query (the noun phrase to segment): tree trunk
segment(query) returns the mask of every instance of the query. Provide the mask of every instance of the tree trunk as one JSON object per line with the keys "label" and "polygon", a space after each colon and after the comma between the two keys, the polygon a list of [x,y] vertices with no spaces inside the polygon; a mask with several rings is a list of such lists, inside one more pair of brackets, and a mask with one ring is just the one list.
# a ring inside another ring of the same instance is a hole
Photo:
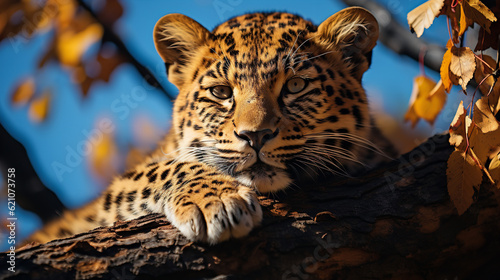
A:
{"label": "tree trunk", "polygon": [[[57,240],[41,245],[29,245],[17,251],[15,273],[2,269],[0,278],[86,279],[91,278],[116,279],[205,279],[215,277],[220,279],[339,279],[380,278],[417,279],[500,279],[500,203],[500,191],[486,182],[477,193],[475,202],[469,210],[459,217],[448,195],[446,184],[446,162],[452,150],[448,143],[448,136],[435,136],[398,160],[356,179],[337,179],[322,183],[312,183],[291,191],[281,197],[261,197],[264,213],[263,225],[251,232],[250,236],[213,246],[189,242],[160,215],[149,215],[130,222],[118,222],[113,227],[100,228],[62,240]],[[3,267],[7,260],[5,254],[1,261]]]}

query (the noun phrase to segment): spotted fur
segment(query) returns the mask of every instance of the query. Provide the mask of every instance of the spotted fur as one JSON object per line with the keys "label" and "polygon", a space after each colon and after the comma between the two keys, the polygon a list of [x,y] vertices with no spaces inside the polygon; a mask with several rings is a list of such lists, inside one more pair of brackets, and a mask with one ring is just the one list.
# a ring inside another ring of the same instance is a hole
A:
{"label": "spotted fur", "polygon": [[255,192],[274,192],[284,189],[304,175],[310,178],[326,172],[346,176],[379,160],[381,152],[375,143],[385,145],[374,126],[368,110],[367,98],[361,84],[362,75],[368,69],[378,34],[378,24],[370,13],[360,8],[348,8],[333,15],[317,27],[299,16],[286,13],[256,13],[239,16],[220,25],[210,32],[190,18],[177,14],[168,15],[159,20],[154,31],[156,47],[166,66],[169,80],[179,88],[179,95],[175,103],[171,130],[159,147],[146,161],[115,180],[100,198],[79,210],[67,212],[33,236],[33,240],[45,241],[112,224],[115,220],[128,220],[150,213],[163,213],[188,239],[213,243],[248,234],[262,220],[262,213]]}

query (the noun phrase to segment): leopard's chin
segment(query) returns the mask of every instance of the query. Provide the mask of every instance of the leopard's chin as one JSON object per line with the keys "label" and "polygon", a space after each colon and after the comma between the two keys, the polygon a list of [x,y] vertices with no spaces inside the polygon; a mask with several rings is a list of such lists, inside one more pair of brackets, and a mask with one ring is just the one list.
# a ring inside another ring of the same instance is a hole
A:
{"label": "leopard's chin", "polygon": [[238,173],[236,179],[241,183],[247,186],[255,188],[259,192],[263,193],[274,192],[285,189],[287,187],[291,184],[292,180],[287,172],[283,169],[268,165],[260,161],[258,161],[249,168]]}

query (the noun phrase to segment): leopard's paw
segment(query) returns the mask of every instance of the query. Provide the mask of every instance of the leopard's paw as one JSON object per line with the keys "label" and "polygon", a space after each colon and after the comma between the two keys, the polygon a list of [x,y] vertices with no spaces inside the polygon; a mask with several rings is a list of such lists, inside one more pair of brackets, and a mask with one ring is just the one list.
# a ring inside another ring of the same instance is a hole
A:
{"label": "leopard's paw", "polygon": [[259,225],[262,219],[262,210],[254,191],[247,187],[243,186],[229,187],[219,188],[223,191],[217,191],[212,188],[207,188],[205,191],[201,190],[197,193],[192,193],[188,195],[181,195],[182,198],[169,205],[167,203],[165,211],[167,218],[175,226],[190,240],[206,242],[213,244],[219,243],[232,237],[237,238],[247,235],[254,227]]}

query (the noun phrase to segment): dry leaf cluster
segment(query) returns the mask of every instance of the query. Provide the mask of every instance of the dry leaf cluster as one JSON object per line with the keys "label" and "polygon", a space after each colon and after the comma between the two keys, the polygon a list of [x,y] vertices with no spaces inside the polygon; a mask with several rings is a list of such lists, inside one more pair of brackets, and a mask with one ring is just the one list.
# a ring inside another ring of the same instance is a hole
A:
{"label": "dry leaf cluster", "polygon": [[[462,101],[450,126],[450,144],[456,148],[448,160],[447,177],[449,195],[460,214],[464,213],[473,202],[475,194],[484,179],[500,187],[500,153],[499,105],[500,88],[497,82],[499,74],[499,60],[498,55],[500,26],[497,19],[500,15],[500,1],[497,0],[495,6],[490,8],[478,0],[429,0],[408,13],[407,17],[410,28],[419,38],[423,33],[424,29],[428,28],[436,17],[443,15],[447,17],[450,38],[446,46],[447,50],[444,54],[440,70],[441,80],[436,83],[423,75],[416,78],[409,108],[405,118],[415,125],[421,117],[432,124],[443,107],[446,100],[446,92],[450,92],[454,84],[460,86],[463,92],[467,95],[467,86],[473,78],[478,85],[481,97],[475,102],[475,89],[471,103],[465,108]],[[476,24],[480,27],[479,38],[474,50],[463,45],[464,33]],[[490,48],[498,51],[496,60],[481,52]]]}
{"label": "dry leaf cluster", "polygon": [[[11,94],[11,104],[15,107],[28,106],[28,116],[33,122],[38,123],[45,121],[50,112],[50,104],[55,95],[53,89],[44,87],[43,74],[48,65],[53,64],[59,65],[68,74],[68,78],[80,89],[82,96],[87,96],[93,84],[98,81],[108,82],[113,72],[123,63],[128,62],[117,48],[109,39],[106,29],[112,29],[115,22],[123,15],[123,8],[118,0],[107,0],[99,1],[98,9],[92,11],[83,8],[79,0],[61,0],[29,1],[8,0],[0,2],[0,41],[6,42],[6,47],[12,47],[16,53],[22,51],[23,46],[39,34],[45,34],[49,39],[48,45],[40,51],[40,59],[36,62],[37,68],[33,74],[18,81]],[[88,139],[85,147],[88,151],[88,162],[90,170],[96,178],[107,182],[117,171],[117,160],[118,148],[113,135],[104,133],[98,140]]]}
{"label": "dry leaf cluster", "polygon": [[[121,64],[126,61],[107,40],[102,23],[97,21],[93,15],[81,8],[76,0],[19,1],[15,0],[7,0],[0,3],[0,41],[8,42],[15,52],[19,52],[25,44],[29,43],[30,39],[40,33],[46,33],[51,37],[49,46],[43,50],[37,65],[37,70],[32,75],[21,80],[13,91],[11,98],[12,103],[16,105],[29,105],[29,115],[32,120],[38,122],[43,121],[48,114],[52,91],[48,88],[40,88],[43,83],[39,80],[44,67],[51,62],[58,63],[69,75],[72,81],[80,88],[83,95],[87,95],[92,84],[97,81],[103,81],[108,82],[113,71]],[[107,0],[102,3],[98,16],[112,23],[121,17],[123,10],[118,0]]]}

